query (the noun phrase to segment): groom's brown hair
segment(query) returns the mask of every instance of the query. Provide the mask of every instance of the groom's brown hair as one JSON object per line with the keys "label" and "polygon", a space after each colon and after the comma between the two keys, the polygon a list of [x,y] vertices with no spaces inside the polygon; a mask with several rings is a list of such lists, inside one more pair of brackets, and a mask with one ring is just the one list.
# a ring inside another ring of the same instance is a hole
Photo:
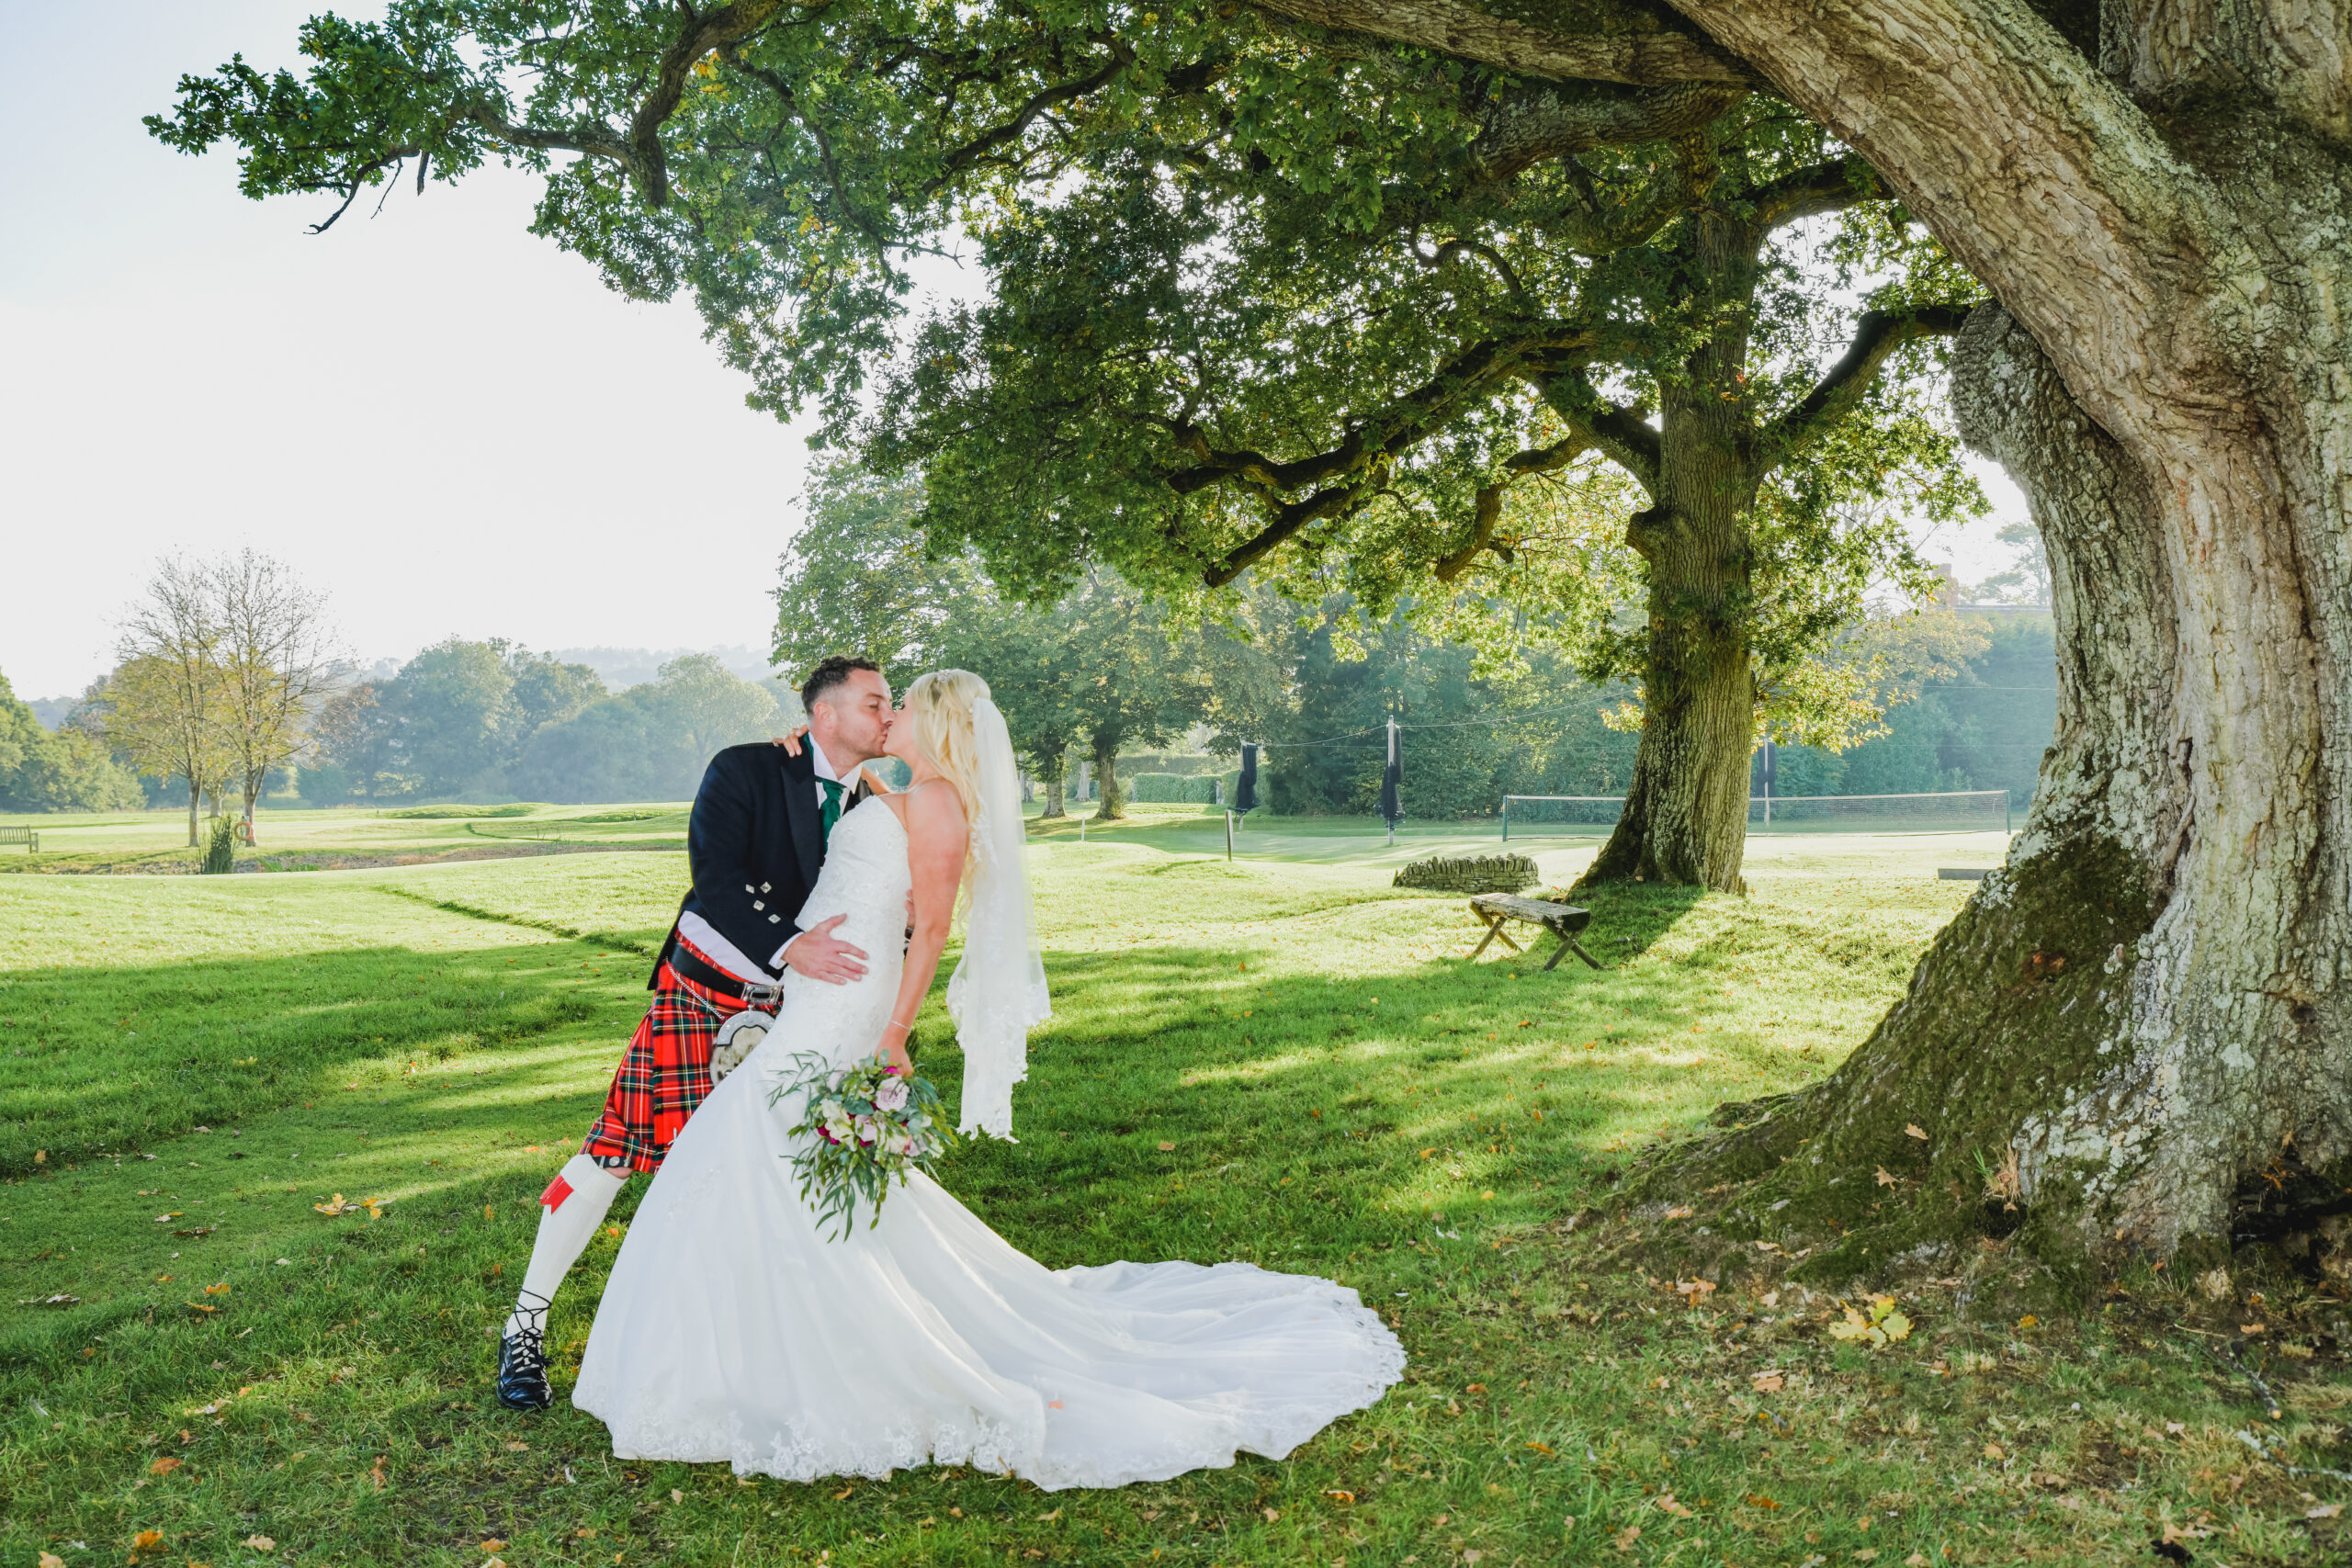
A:
{"label": "groom's brown hair", "polygon": [[846,683],[853,673],[858,671],[880,672],[879,666],[872,660],[834,655],[821,660],[802,683],[799,692],[805,712],[812,713],[815,705]]}

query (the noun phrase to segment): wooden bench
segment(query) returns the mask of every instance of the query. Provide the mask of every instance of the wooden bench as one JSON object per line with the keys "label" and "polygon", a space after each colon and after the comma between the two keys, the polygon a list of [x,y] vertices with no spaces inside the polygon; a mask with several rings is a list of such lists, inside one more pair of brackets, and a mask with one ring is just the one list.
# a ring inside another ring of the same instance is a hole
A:
{"label": "wooden bench", "polygon": [[1552,901],[1532,899],[1506,894],[1483,894],[1471,898],[1471,911],[1487,924],[1487,935],[1469,956],[1474,962],[1492,942],[1499,940],[1515,953],[1523,951],[1504,930],[1505,922],[1516,919],[1541,925],[1559,937],[1559,944],[1543,969],[1548,973],[1570,950],[1596,971],[1604,967],[1576,941],[1576,935],[1589,925],[1591,916],[1588,909]]}
{"label": "wooden bench", "polygon": [[28,827],[0,827],[0,844],[14,843],[25,843],[29,852],[39,852],[39,836],[37,831]]}

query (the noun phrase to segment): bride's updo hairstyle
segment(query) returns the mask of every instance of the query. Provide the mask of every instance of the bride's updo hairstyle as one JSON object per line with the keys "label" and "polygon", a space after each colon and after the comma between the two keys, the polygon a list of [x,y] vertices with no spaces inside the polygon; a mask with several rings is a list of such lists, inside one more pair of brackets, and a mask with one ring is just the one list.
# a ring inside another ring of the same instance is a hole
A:
{"label": "bride's updo hairstyle", "polygon": [[974,733],[974,707],[992,694],[984,679],[966,670],[946,669],[923,673],[911,683],[906,694],[906,713],[912,725],[917,750],[927,763],[956,790],[967,824],[980,821],[980,775]]}

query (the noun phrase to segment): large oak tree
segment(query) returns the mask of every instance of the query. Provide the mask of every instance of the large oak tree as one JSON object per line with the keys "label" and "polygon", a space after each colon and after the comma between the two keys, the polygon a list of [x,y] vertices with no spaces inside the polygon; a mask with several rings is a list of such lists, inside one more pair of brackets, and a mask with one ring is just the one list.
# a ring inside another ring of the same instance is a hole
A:
{"label": "large oak tree", "polygon": [[[831,435],[929,483],[924,531],[941,552],[975,546],[1001,584],[1048,598],[1098,562],[1158,591],[1226,587],[1254,568],[1308,602],[1342,586],[1376,612],[1402,594],[1510,596],[1546,546],[1522,498],[1547,477],[1602,458],[1619,471],[1644,603],[1579,607],[1586,672],[1643,683],[1645,748],[1616,835],[1589,874],[1741,887],[1749,760],[1760,706],[1821,690],[1783,677],[1858,611],[1858,584],[1876,568],[1916,568],[1891,526],[1848,527],[1839,502],[1904,489],[1953,503],[1947,438],[1917,405],[1920,341],[1953,333],[1975,286],[1917,243],[1855,320],[1803,286],[1790,227],[1838,213],[1899,236],[1906,230],[1870,168],[1744,77],[1637,94],[1543,83],[1360,39],[1266,26],[1253,13],[1161,13],[1102,3],[1046,12],[906,8],[865,1],[815,11],[743,5],[701,14],[644,8],[559,27],[568,6],[396,6],[381,26],[311,23],[306,81],[233,65],[187,86],[167,140],[243,144],[248,189],[360,191],[408,160],[447,179],[487,156],[582,155],[551,174],[539,225],[638,294],[688,290],[767,407],[820,401]],[[905,357],[887,353],[908,255],[955,231],[976,240],[994,289],[986,306],[933,320]],[[1634,636],[1597,630],[1619,608],[1638,615]]]}

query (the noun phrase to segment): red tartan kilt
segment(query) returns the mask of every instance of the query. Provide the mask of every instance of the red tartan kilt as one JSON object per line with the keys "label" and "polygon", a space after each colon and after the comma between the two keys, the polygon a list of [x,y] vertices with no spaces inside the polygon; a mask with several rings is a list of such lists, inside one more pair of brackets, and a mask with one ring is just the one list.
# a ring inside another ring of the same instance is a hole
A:
{"label": "red tartan kilt", "polygon": [[[710,1066],[716,1033],[725,1020],[744,1009],[739,998],[725,997],[683,976],[665,962],[660,968],[650,1007],[639,1026],[613,1081],[604,1111],[582,1144],[582,1151],[605,1166],[656,1171],[681,1126],[713,1089]],[[678,943],[709,963],[708,957],[680,937]]]}

